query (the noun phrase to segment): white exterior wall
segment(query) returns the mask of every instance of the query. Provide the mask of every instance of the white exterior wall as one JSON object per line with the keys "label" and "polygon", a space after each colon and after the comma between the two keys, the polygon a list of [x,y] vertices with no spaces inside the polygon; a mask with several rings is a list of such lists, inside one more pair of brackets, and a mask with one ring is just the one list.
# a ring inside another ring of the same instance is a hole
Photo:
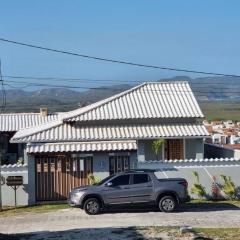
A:
{"label": "white exterior wall", "polygon": [[[239,190],[239,198],[240,196],[240,180],[239,176],[240,170],[240,159],[200,159],[202,160],[197,159],[195,160],[179,160],[167,162],[168,161],[162,162],[153,161],[151,162],[139,162],[138,165],[139,168],[149,169],[153,169],[158,170],[156,174],[158,178],[175,178],[177,177],[184,178],[188,181],[189,187],[189,194],[195,180],[193,175],[193,171],[197,171],[199,175],[200,183],[206,188],[207,196],[211,196],[211,188],[213,180],[213,176],[217,178],[217,183],[223,183],[220,177],[221,174],[231,177],[235,185]],[[221,191],[221,197],[226,197]],[[192,195],[193,198],[197,196]]]}
{"label": "white exterior wall", "polygon": [[[95,177],[102,179],[108,176],[109,176],[109,153],[104,152],[100,152],[98,153],[94,153],[93,156],[93,173]],[[137,156],[136,151],[132,152],[129,152],[130,160],[130,167],[131,169],[136,168],[137,164]],[[119,154],[123,155],[124,153],[125,152],[120,152]],[[119,153],[114,153],[117,155]],[[129,153],[127,152],[125,153],[127,154]]]}
{"label": "white exterior wall", "polygon": [[[183,139],[184,143],[184,158],[187,159],[202,159],[204,156],[204,149],[203,138],[185,138]],[[153,140],[138,140],[138,148],[137,152],[138,156],[138,161],[143,162],[141,161],[157,160],[156,158],[156,154],[153,152],[152,145]],[[158,155],[158,160],[164,160],[164,143],[163,143]]]}
{"label": "white exterior wall", "polygon": [[22,176],[23,178],[23,186],[19,186],[17,190],[17,205],[28,205],[29,203],[29,194],[30,188],[28,174],[28,166],[26,165],[3,165],[1,169],[1,175],[3,179],[3,183],[5,183],[1,186],[2,194],[2,204],[6,206],[14,206],[15,202],[15,198],[14,191],[11,187],[6,185],[6,180],[8,176]]}

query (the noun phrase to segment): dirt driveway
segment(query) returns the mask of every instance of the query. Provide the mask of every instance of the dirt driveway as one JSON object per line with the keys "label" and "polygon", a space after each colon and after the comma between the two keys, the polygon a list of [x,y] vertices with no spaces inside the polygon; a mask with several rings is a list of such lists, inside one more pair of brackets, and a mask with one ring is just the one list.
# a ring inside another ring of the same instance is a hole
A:
{"label": "dirt driveway", "polygon": [[142,209],[111,211],[95,216],[86,215],[82,210],[75,208],[66,209],[45,213],[32,213],[22,214],[17,216],[5,217],[0,218],[0,233],[29,233],[45,231],[62,231],[74,229],[104,228],[119,227],[146,226],[180,226],[203,227],[231,227],[240,228],[240,208],[229,204],[222,204],[214,205],[202,204],[200,205],[187,205],[173,213],[163,213],[153,209],[144,210]]}

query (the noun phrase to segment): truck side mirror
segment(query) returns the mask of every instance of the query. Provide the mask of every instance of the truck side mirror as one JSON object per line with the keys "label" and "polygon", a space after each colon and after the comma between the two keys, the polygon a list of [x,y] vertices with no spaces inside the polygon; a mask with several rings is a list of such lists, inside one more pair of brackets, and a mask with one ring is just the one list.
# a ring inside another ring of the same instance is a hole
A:
{"label": "truck side mirror", "polygon": [[108,182],[106,185],[106,186],[111,187],[113,185],[112,182]]}

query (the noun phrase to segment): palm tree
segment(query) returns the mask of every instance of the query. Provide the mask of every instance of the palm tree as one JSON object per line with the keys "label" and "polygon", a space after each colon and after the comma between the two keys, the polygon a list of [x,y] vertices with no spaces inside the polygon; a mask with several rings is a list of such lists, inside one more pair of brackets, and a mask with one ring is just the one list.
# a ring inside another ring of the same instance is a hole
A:
{"label": "palm tree", "polygon": [[160,151],[163,143],[165,142],[164,139],[156,139],[158,140],[154,140],[152,143],[152,148],[156,156],[156,159],[159,160],[158,158],[159,154]]}

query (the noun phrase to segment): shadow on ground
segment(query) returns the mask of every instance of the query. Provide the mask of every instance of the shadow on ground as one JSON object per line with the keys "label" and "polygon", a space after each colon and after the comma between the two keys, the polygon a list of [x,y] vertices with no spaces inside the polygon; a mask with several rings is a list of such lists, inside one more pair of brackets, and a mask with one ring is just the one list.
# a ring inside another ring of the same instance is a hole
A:
{"label": "shadow on ground", "polygon": [[0,240],[63,240],[67,239],[76,240],[87,240],[91,239],[104,240],[106,239],[111,240],[120,240],[124,239],[129,240],[168,240],[172,239],[179,240],[187,240],[191,239],[202,240],[213,240],[213,239],[201,237],[197,236],[192,233],[183,234],[181,235],[178,228],[170,227],[130,227],[128,228],[95,228],[75,229],[63,231],[48,232],[48,231],[32,233],[22,234],[0,234]]}
{"label": "shadow on ground", "polygon": [[[240,210],[240,208],[234,205],[235,204],[225,203],[218,203],[210,202],[208,203],[188,203],[180,205],[175,211],[175,213],[188,212],[210,212],[215,211],[234,210]],[[147,208],[142,206],[134,206],[136,207],[127,208],[125,207],[111,208],[104,210],[104,214],[112,213],[131,213],[152,212],[157,212],[160,210],[156,207],[152,206],[148,206]]]}
{"label": "shadow on ground", "polygon": [[217,203],[211,202],[207,202],[205,203],[189,203],[182,205],[182,208],[180,207],[179,206],[178,211],[191,212],[203,212],[201,211],[207,212],[216,211],[233,210],[240,210],[240,208],[233,204],[229,203],[222,203],[216,202]]}

